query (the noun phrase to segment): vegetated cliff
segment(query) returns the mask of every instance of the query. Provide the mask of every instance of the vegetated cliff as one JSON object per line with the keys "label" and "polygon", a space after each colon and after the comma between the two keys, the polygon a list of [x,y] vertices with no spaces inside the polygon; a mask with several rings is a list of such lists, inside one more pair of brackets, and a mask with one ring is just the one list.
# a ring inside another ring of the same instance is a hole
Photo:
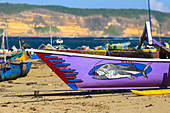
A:
{"label": "vegetated cliff", "polygon": [[[98,37],[105,36],[137,36],[141,35],[144,28],[144,24],[148,19],[148,15],[146,10],[128,9],[116,9],[118,10],[112,9],[76,9],[59,6],[38,6],[23,4],[11,4],[5,3],[7,4],[0,4],[0,32],[2,33],[3,29],[7,29],[8,35],[13,36],[50,36],[51,33],[54,36],[100,36]],[[153,11],[152,14],[152,27],[154,36],[170,36],[170,13],[164,13]]]}

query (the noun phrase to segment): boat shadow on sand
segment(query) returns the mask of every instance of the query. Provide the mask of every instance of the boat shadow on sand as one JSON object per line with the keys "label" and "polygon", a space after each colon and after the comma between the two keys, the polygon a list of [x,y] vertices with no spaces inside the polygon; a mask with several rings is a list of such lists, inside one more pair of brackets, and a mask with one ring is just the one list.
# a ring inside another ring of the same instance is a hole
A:
{"label": "boat shadow on sand", "polygon": [[[13,97],[43,97],[48,96],[46,97],[51,96],[85,96],[89,95],[88,96],[93,95],[108,96],[106,95],[101,95],[104,94],[113,94],[111,95],[115,94],[128,95],[132,95],[131,91],[129,90],[102,90],[96,91],[98,90],[92,91],[83,91],[67,90],[44,90],[40,91],[36,90],[31,92],[35,92],[33,93],[35,94],[17,95],[10,95]],[[60,92],[58,93],[44,93],[42,92]],[[43,93],[43,94],[39,94],[42,93]],[[30,92],[32,91],[28,91]]]}
{"label": "boat shadow on sand", "polygon": [[[101,91],[86,91],[76,92],[69,90],[61,90],[64,91],[68,91],[70,92],[58,93],[52,93],[41,94],[35,95],[35,91],[34,94],[24,95],[8,95],[4,97],[18,97],[22,98],[31,97],[31,101],[29,98],[27,100],[21,101],[16,101],[6,102],[0,103],[1,104],[6,105],[4,104],[8,104],[25,103],[42,102],[49,101],[51,102],[52,101],[67,100],[82,99],[99,98],[102,97],[109,97],[118,96],[120,95],[128,97],[126,98],[127,100],[129,96],[130,97],[139,97],[137,96],[132,93],[130,93],[130,90],[117,90]],[[54,96],[57,98],[42,98],[45,97],[51,97]],[[60,90],[50,90],[54,92],[57,91],[62,91]],[[45,89],[44,92],[46,91]],[[39,98],[38,100],[36,99]],[[49,89],[48,91],[50,91]],[[29,92],[31,92],[30,90]]]}

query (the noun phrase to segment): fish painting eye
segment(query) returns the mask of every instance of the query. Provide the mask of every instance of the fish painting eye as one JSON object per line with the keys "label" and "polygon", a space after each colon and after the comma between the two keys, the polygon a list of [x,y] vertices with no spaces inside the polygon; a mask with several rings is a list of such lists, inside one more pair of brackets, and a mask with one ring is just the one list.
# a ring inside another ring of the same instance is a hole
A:
{"label": "fish painting eye", "polygon": [[103,68],[107,69],[108,67],[108,65],[105,65]]}

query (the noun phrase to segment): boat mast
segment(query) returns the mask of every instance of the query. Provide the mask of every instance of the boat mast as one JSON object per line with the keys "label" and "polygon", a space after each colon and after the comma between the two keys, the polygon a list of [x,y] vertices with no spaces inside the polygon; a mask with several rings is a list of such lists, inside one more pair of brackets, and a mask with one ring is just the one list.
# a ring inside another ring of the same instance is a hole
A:
{"label": "boat mast", "polygon": [[7,31],[7,26],[5,30],[5,35],[6,39],[7,49],[9,50],[8,38]]}
{"label": "boat mast", "polygon": [[139,39],[139,43],[140,41],[140,36],[139,25],[137,24],[138,33]]}
{"label": "boat mast", "polygon": [[152,30],[152,26],[151,15],[150,4],[150,0],[148,0],[148,4],[149,14],[149,18],[151,30]]}
{"label": "boat mast", "polygon": [[19,42],[20,52],[22,48],[21,41],[21,37],[19,35]]}
{"label": "boat mast", "polygon": [[6,58],[5,47],[5,42],[4,44],[5,40],[4,42],[5,31],[3,32],[2,41],[2,46],[4,58],[4,62],[6,62]]}
{"label": "boat mast", "polygon": [[52,47],[52,36],[51,25],[50,26],[50,33],[51,45]]}
{"label": "boat mast", "polygon": [[[50,36],[50,42],[52,47],[52,32],[51,23],[50,25],[49,28],[50,26],[49,30]],[[50,23],[50,15],[48,15],[48,19]]]}
{"label": "boat mast", "polygon": [[161,34],[160,27],[158,27],[159,39],[159,43],[161,43]]}

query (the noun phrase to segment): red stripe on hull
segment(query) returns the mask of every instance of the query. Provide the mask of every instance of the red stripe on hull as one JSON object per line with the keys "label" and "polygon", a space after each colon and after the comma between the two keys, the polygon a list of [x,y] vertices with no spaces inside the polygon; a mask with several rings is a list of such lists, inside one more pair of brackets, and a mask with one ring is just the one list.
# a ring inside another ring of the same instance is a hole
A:
{"label": "red stripe on hull", "polygon": [[62,60],[62,58],[47,58],[45,59],[54,60]]}
{"label": "red stripe on hull", "polygon": [[[66,84],[69,83],[81,83],[84,81],[68,81],[71,80],[75,80],[71,78],[65,78],[68,77],[76,77],[76,75],[65,75],[62,73],[73,73],[73,71],[68,71],[67,70],[72,70],[69,68],[56,68],[56,66],[61,67],[67,67],[67,65],[56,65],[51,63],[61,63],[63,62],[49,61],[50,60],[64,60],[61,58],[45,58],[45,56],[51,56],[52,54],[39,53],[35,53],[51,68]],[[63,71],[64,70],[66,70],[66,71]],[[62,70],[61,72],[60,70],[61,70]]]}
{"label": "red stripe on hull", "polygon": [[68,67],[65,65],[55,65],[53,66],[64,67]]}

